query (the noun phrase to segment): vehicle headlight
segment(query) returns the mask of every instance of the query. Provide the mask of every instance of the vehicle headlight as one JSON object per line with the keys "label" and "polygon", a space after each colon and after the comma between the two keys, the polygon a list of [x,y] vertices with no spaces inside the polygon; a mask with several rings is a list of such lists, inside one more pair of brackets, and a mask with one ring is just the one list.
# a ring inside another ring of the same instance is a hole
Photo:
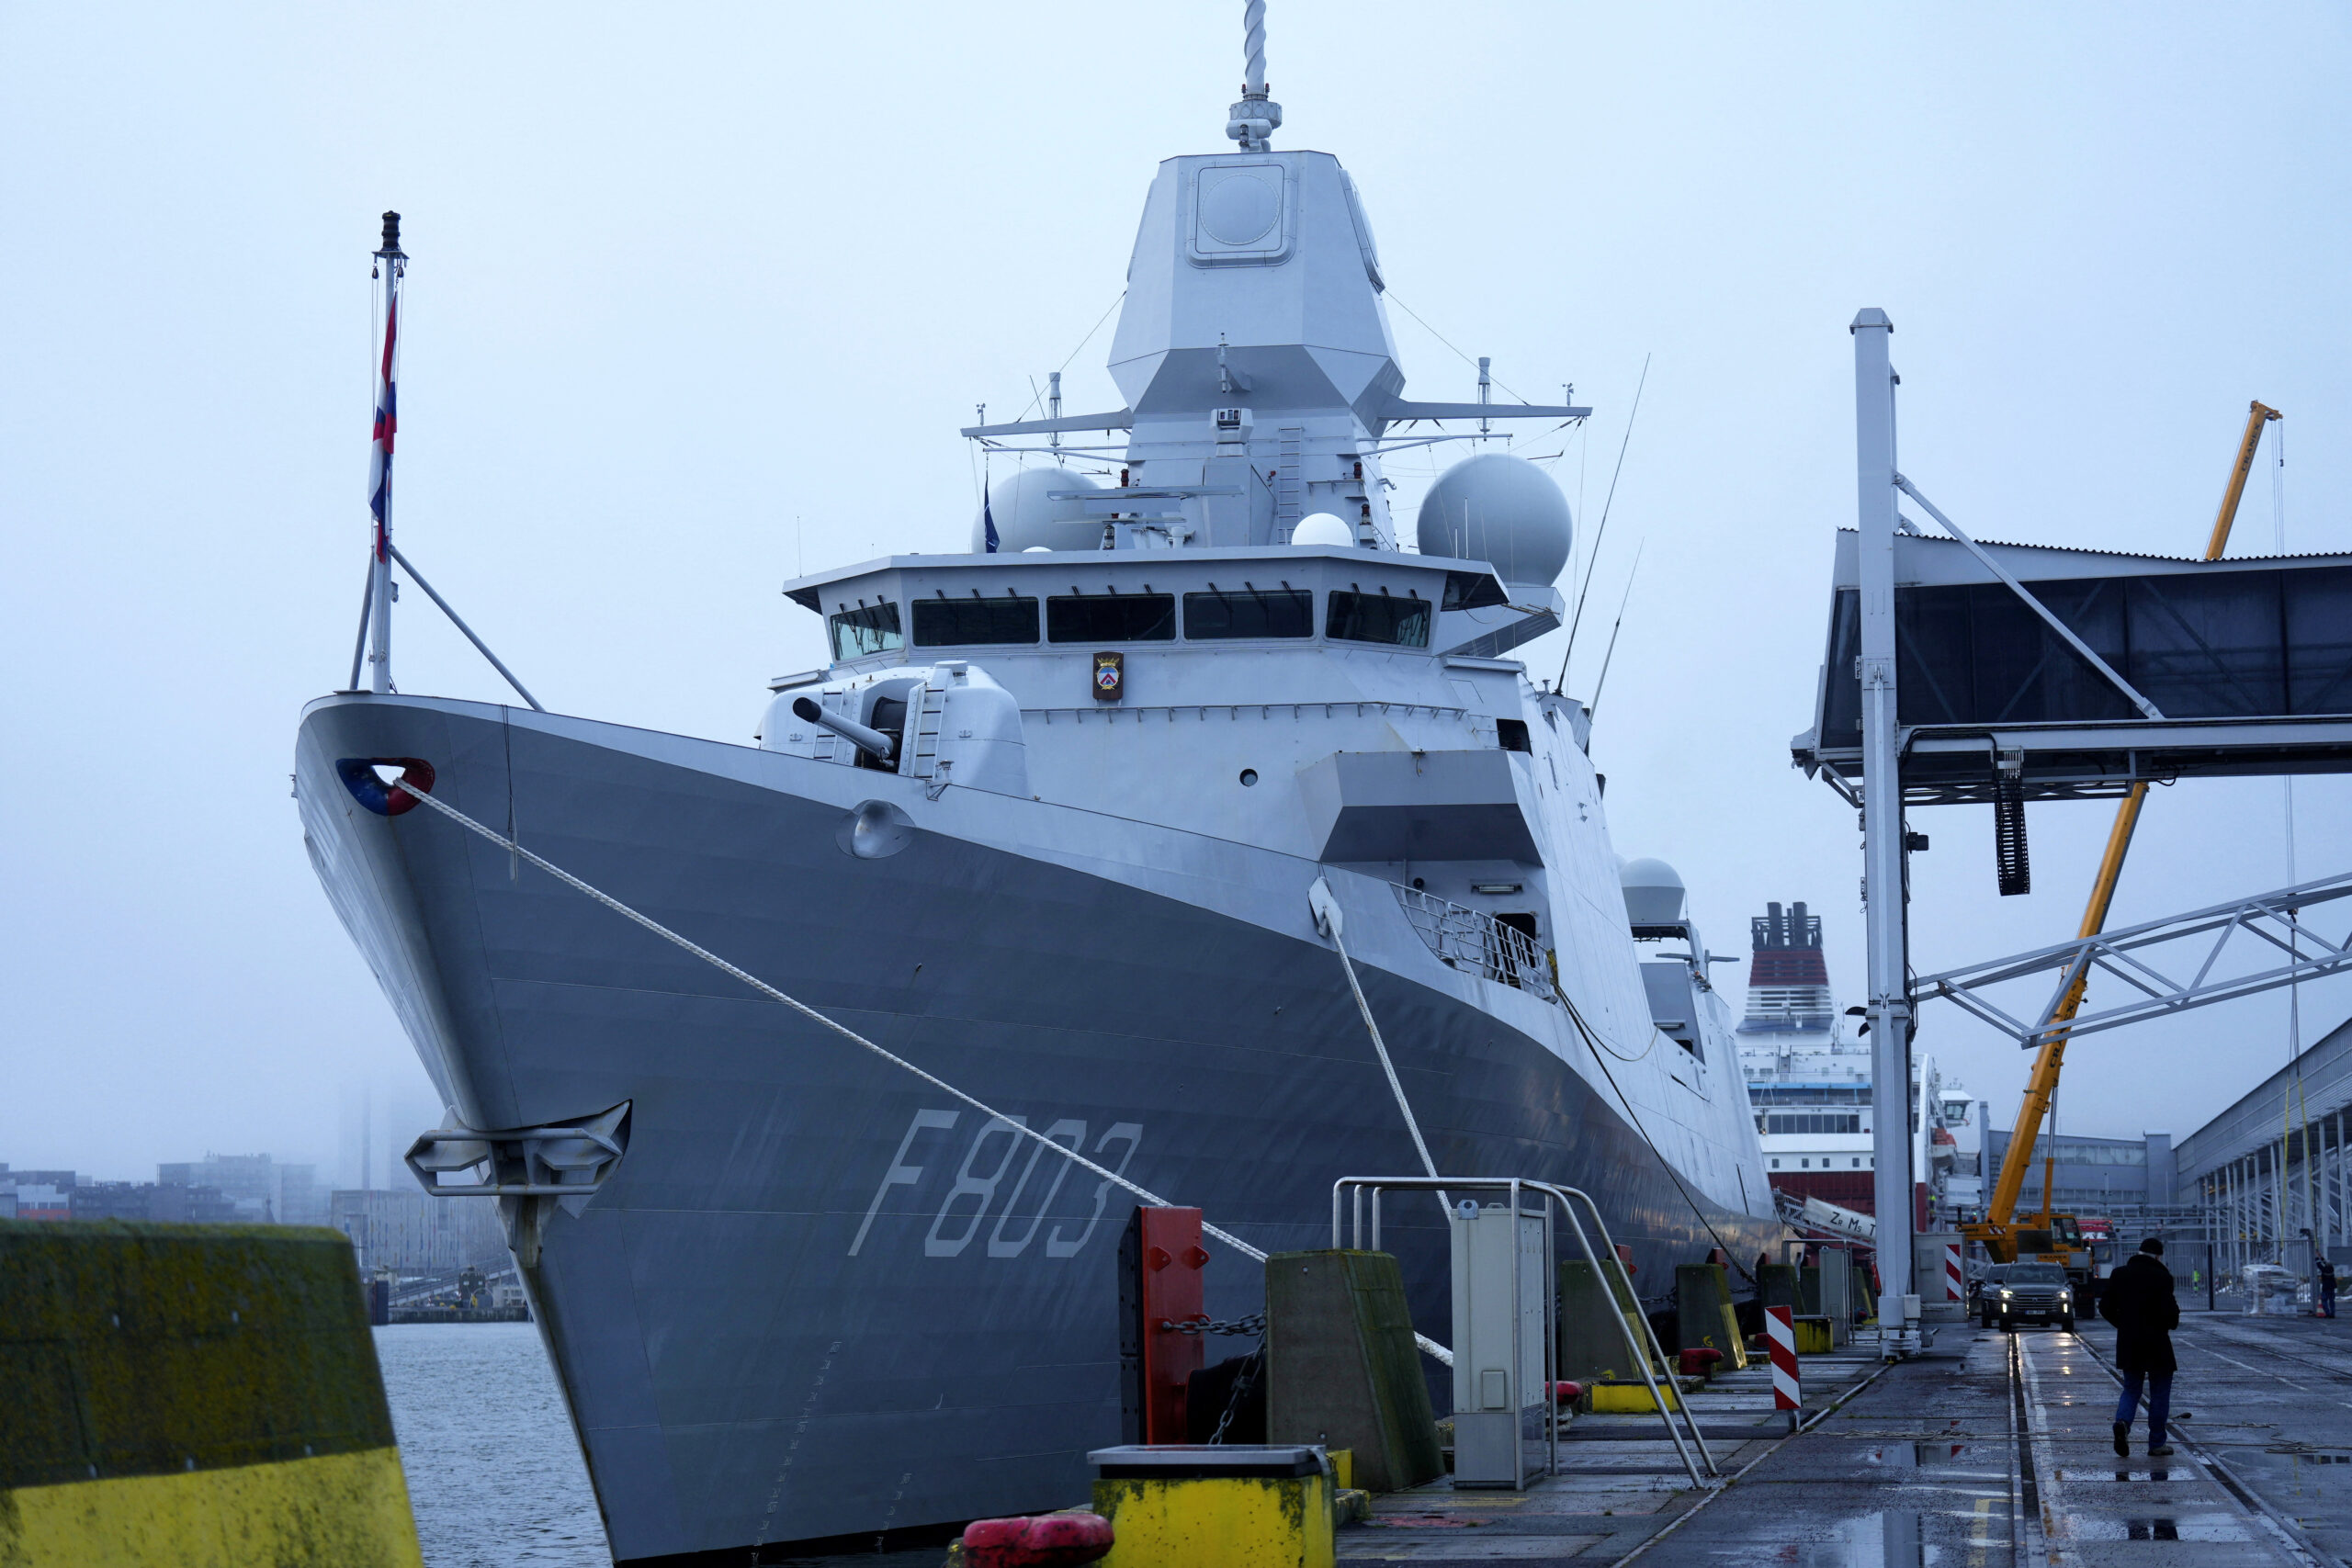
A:
{"label": "vehicle headlight", "polygon": [[2071,1304],[2071,1292],[2067,1291],[2062,1291],[2058,1295],[2058,1301],[2061,1305]]}
{"label": "vehicle headlight", "polygon": [[1998,1293],[2002,1299],[2008,1299],[2012,1297],[2012,1292],[2010,1289],[2005,1287],[2000,1290]]}

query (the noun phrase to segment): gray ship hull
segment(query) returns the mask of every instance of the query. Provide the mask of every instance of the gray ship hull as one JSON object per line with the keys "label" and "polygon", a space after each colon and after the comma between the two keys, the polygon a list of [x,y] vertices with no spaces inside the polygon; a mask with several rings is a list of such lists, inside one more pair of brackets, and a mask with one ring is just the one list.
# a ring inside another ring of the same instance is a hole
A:
{"label": "gray ship hull", "polygon": [[[1325,869],[1295,857],[1040,801],[1019,800],[733,746],[442,699],[337,697],[311,706],[299,736],[298,792],[313,863],[448,1104],[472,1127],[517,1127],[633,1104],[628,1155],[590,1204],[548,1215],[528,1282],[619,1562],[858,1534],[1068,1506],[1084,1497],[1086,1450],[1120,1439],[1114,1255],[1132,1199],[733,981],[425,808],[390,818],[365,809],[335,774],[340,758],[423,757],[438,772],[434,794],[944,1079],[1271,1252],[1328,1245],[1331,1181],[1418,1168],[1332,949],[1311,928],[1305,889]],[[1651,1292],[1718,1243],[1753,1258],[1780,1227],[1671,1176],[1597,1075],[1561,1048],[1556,1007],[1439,964],[1377,881],[1330,871],[1368,996],[1442,1169],[1566,1181],[1593,1192]],[[1396,1202],[1390,1245],[1405,1263],[1418,1327],[1445,1342],[1449,1313],[1438,1216]],[[862,798],[885,800],[913,824],[899,852],[867,860],[844,852],[846,818]],[[1262,1300],[1260,1270],[1228,1252],[1208,1269],[1210,1312],[1229,1318]]]}

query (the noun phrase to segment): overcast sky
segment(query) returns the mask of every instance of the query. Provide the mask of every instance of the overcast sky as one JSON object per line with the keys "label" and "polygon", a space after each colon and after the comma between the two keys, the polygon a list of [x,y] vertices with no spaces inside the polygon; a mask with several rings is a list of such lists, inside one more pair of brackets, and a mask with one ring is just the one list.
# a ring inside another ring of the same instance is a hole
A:
{"label": "overcast sky", "polygon": [[[892,550],[963,549],[976,483],[960,423],[1016,416],[1066,357],[1070,410],[1114,407],[1102,333],[1157,161],[1216,149],[1239,72],[1239,6],[1025,4],[982,6],[9,6],[0,12],[0,499],[6,758],[0,1160],[129,1179],[213,1148],[319,1160],[344,1181],[360,1089],[403,1141],[437,1113],[422,1071],[307,866],[288,779],[300,705],[345,681],[365,565],[369,282],[379,211],[405,213],[411,271],[397,520],[404,548],[554,709],[748,743],[769,675],[820,661],[816,621],[775,592],[794,573]],[[1679,7],[1273,0],[1268,52],[1284,146],[1337,152],[1363,190],[1393,288],[1394,321],[1413,396],[1468,398],[1476,354],[1530,401],[1575,387],[1599,412],[1582,438],[1531,443],[1578,502],[1585,558],[1645,356],[1652,360],[1569,688],[1588,693],[1634,548],[1646,545],[1594,736],[1618,850],[1677,863],[1713,945],[1736,952],[1767,898],[1821,910],[1841,1002],[1860,997],[1855,818],[1788,765],[1821,661],[1833,530],[1854,520],[1850,318],[1870,304],[1894,318],[1905,469],[1980,537],[2197,554],[2252,397],[2285,410],[2284,536],[2290,550],[2352,549],[2352,43],[2342,6]],[[1996,897],[1988,811],[1921,812],[1913,958],[1923,971],[2071,936],[2111,808],[2034,807],[2032,897]],[[2285,1058],[2287,1004],[2276,995],[2077,1045],[2060,1111],[2074,1133],[2188,1132]],[[2281,784],[2181,784],[2152,799],[2116,908],[2125,922],[2288,882]],[[403,689],[497,698],[493,674],[413,594],[396,624]],[[2010,1120],[2024,1074],[2019,1054],[1936,1004],[1919,1040]],[[2300,874],[2340,871],[2352,854],[2352,787],[2325,779],[2298,785]],[[2248,491],[2239,551],[2273,547],[2268,470]],[[2352,1011],[2352,993],[2306,989],[2307,1039]],[[1430,470],[1401,464],[1403,517]],[[1559,638],[1528,650],[1548,680]]]}

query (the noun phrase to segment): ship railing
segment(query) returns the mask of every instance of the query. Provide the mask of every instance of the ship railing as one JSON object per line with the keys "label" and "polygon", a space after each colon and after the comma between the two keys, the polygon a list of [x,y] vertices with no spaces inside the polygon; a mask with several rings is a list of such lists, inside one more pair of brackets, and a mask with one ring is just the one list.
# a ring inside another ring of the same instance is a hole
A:
{"label": "ship railing", "polygon": [[1390,885],[1409,923],[1436,957],[1447,964],[1532,993],[1548,1001],[1558,999],[1550,964],[1544,951],[1526,933],[1479,910],[1460,906],[1411,886]]}

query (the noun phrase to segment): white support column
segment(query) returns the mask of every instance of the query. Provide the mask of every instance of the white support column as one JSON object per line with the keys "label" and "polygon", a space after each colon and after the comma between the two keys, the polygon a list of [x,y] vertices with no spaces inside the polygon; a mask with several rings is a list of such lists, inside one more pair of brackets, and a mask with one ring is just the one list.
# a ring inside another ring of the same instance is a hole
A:
{"label": "white support column", "polygon": [[1913,1180],[1910,1167],[1909,1010],[1906,968],[1905,858],[1897,729],[1894,539],[1897,525],[1894,381],[1890,358],[1891,321],[1882,310],[1861,310],[1849,328],[1854,342],[1860,562],[1860,678],[1864,751],[1864,877],[1869,1021],[1872,1039],[1874,1194],[1882,1330],[1903,1324],[1903,1296],[1912,1292]]}
{"label": "white support column", "polygon": [[2352,1216],[2345,1213],[2345,1114],[2339,1111],[2327,1120],[2335,1123],[2335,1168],[2328,1175],[2328,1246],[2342,1246],[2345,1239],[2345,1220],[2352,1220]]}

